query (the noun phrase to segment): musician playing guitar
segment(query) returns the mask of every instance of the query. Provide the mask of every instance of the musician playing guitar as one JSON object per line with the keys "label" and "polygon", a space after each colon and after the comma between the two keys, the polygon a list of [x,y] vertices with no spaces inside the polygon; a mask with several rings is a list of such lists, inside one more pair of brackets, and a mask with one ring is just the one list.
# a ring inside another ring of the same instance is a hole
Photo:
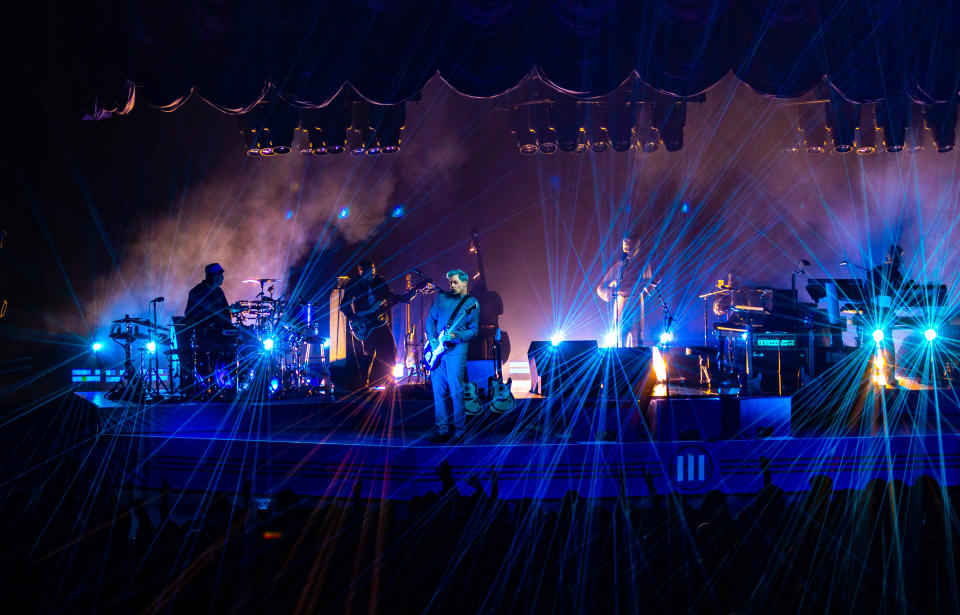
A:
{"label": "musician playing guitar", "polygon": [[394,303],[409,302],[414,293],[398,295],[391,292],[384,278],[376,274],[375,263],[365,260],[358,264],[356,278],[346,288],[340,303],[340,310],[350,322],[353,335],[347,341],[352,351],[347,355],[356,357],[361,387],[376,386],[388,382],[396,357],[396,345],[392,334],[389,309]]}
{"label": "musician playing guitar", "polygon": [[431,378],[435,404],[435,432],[429,439],[434,442],[456,441],[461,438],[465,427],[464,390],[467,379],[466,371],[468,342],[477,335],[479,328],[479,311],[476,299],[468,294],[468,274],[458,269],[446,273],[451,292],[438,294],[426,320],[425,327],[429,346],[434,349],[443,346],[443,352],[431,373]]}

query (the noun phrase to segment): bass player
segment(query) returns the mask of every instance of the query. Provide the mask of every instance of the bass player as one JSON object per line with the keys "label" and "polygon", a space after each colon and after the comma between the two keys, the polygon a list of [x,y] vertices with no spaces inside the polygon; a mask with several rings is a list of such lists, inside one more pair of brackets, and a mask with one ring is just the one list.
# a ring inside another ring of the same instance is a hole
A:
{"label": "bass player", "polygon": [[477,335],[479,328],[479,311],[476,299],[467,294],[469,277],[463,270],[456,269],[446,273],[451,292],[437,295],[426,319],[425,330],[431,347],[444,346],[444,351],[433,371],[431,377],[435,406],[435,432],[428,438],[432,442],[459,441],[463,436],[465,425],[464,390],[467,379],[467,358],[468,342]]}
{"label": "bass player", "polygon": [[389,380],[396,357],[396,347],[392,332],[389,307],[395,303],[409,302],[413,294],[397,295],[391,292],[384,277],[376,275],[376,267],[372,261],[365,260],[358,263],[357,276],[345,289],[340,302],[340,310],[351,323],[372,322],[373,326],[365,327],[363,336],[355,334],[348,338],[347,343],[353,347],[347,355],[355,357],[361,388],[386,384]]}

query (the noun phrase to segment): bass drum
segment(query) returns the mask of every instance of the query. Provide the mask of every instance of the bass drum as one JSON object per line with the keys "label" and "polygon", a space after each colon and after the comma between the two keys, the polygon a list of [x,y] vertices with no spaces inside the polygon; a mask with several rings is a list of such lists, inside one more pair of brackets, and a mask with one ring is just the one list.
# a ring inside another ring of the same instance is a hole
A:
{"label": "bass drum", "polygon": [[282,353],[266,351],[261,341],[254,338],[241,344],[237,352],[237,360],[235,366],[235,381],[238,394],[250,395],[263,398],[275,396],[281,392],[283,371],[280,359]]}

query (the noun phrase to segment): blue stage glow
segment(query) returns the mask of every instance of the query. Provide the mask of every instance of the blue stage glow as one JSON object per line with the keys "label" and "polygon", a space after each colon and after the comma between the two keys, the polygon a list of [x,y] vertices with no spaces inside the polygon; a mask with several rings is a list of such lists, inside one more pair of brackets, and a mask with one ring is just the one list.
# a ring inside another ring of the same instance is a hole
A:
{"label": "blue stage glow", "polygon": [[875,342],[879,344],[884,340],[884,333],[882,329],[877,329],[872,333],[872,337]]}
{"label": "blue stage glow", "polygon": [[616,330],[610,330],[605,334],[603,339],[600,345],[601,348],[609,348],[617,346],[618,335]]}
{"label": "blue stage glow", "polygon": [[339,214],[339,218],[343,219],[348,217],[349,215],[349,209],[348,207],[344,207],[340,209]]}
{"label": "blue stage glow", "polygon": [[293,211],[292,210],[288,210],[286,213],[286,219],[292,219],[293,215]]}
{"label": "blue stage glow", "polygon": [[153,353],[156,351],[156,342],[152,340],[146,344],[146,348],[148,352]]}
{"label": "blue stage glow", "polygon": [[937,337],[937,331],[933,328],[929,328],[924,332],[924,336],[928,342],[934,341]]}
{"label": "blue stage glow", "polygon": [[668,344],[674,342],[674,335],[672,331],[667,330],[661,333],[659,338],[660,340],[660,344]]}
{"label": "blue stage glow", "polygon": [[274,338],[265,338],[262,343],[265,351],[272,351],[274,347],[275,343]]}
{"label": "blue stage glow", "polygon": [[322,345],[324,348],[328,348],[330,347],[330,343],[329,339],[324,339]]}
{"label": "blue stage glow", "polygon": [[551,342],[553,346],[557,346],[564,341],[564,334],[561,332],[555,332],[551,338]]}
{"label": "blue stage glow", "polygon": [[270,381],[270,391],[273,392],[277,391],[279,389],[280,383],[279,379],[277,377],[273,377]]}
{"label": "blue stage glow", "polygon": [[403,205],[397,205],[393,210],[390,217],[397,218],[403,217],[405,213],[405,209]]}
{"label": "blue stage glow", "polygon": [[92,344],[91,348],[93,352],[97,352],[101,350],[103,348],[103,344],[101,342],[97,341]]}
{"label": "blue stage glow", "polygon": [[684,213],[688,213],[689,209],[689,204],[686,202],[684,202],[681,207],[681,212]]}

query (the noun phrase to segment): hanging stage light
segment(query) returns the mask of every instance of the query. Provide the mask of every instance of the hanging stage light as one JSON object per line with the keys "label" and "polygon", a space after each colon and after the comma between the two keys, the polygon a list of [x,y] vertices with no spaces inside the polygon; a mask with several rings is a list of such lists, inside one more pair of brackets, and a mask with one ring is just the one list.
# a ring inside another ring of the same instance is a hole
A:
{"label": "hanging stage light", "polygon": [[658,149],[660,138],[659,128],[653,124],[652,111],[654,103],[650,100],[639,105],[637,113],[638,118],[637,133],[637,145],[641,148],[644,153],[653,153]]}
{"label": "hanging stage light", "polygon": [[607,129],[612,147],[614,151],[621,152],[627,151],[632,147],[633,135],[633,129],[636,122],[636,104],[632,97],[633,89],[622,87],[609,96]]}
{"label": "hanging stage light", "polygon": [[371,111],[371,123],[374,133],[375,145],[379,147],[381,153],[387,154],[399,152],[401,142],[401,134],[405,127],[405,102],[393,105],[374,106]]}
{"label": "hanging stage light", "polygon": [[370,119],[370,106],[365,100],[354,100],[351,106],[350,139],[350,152],[354,155],[363,155],[367,153],[371,155],[375,155],[379,154],[379,147],[374,147],[374,134]]}
{"label": "hanging stage light", "polygon": [[853,151],[856,129],[860,121],[860,105],[848,101],[831,90],[830,98],[831,100],[827,107],[826,118],[827,127],[830,132],[834,152],[843,154]]}
{"label": "hanging stage light", "polygon": [[561,93],[557,93],[555,102],[550,105],[550,123],[556,130],[558,146],[561,151],[567,152],[582,153],[586,151],[587,145],[583,130],[584,120],[584,108],[574,97]]}
{"label": "hanging stage light", "polygon": [[584,124],[587,141],[591,150],[597,153],[606,151],[609,145],[609,138],[606,127],[607,108],[608,103],[604,101],[593,101],[584,104]]}
{"label": "hanging stage light", "polygon": [[868,155],[876,152],[876,135],[877,131],[874,113],[874,103],[860,104],[860,120],[857,129],[856,146],[857,155]]}
{"label": "hanging stage light", "polygon": [[291,152],[295,132],[299,121],[299,110],[294,108],[282,101],[261,102],[241,117],[241,132],[244,137],[247,155],[254,157],[267,157],[287,154]]}
{"label": "hanging stage light", "polygon": [[904,148],[906,128],[909,118],[910,109],[905,94],[893,94],[883,101],[877,104],[877,124],[883,129],[883,142],[887,152],[895,153],[900,151]]}
{"label": "hanging stage light", "polygon": [[905,150],[911,153],[916,153],[924,150],[924,134],[926,129],[924,119],[924,112],[923,105],[916,103],[910,103],[910,111],[908,127],[906,133]]}
{"label": "hanging stage light", "polygon": [[955,141],[957,117],[957,103],[955,99],[944,103],[937,103],[926,107],[926,125],[931,130],[933,141],[939,153],[951,152],[955,146]]}
{"label": "hanging stage light", "polygon": [[539,151],[544,154],[551,154],[556,152],[558,148],[557,137],[557,133],[555,129],[551,124],[550,103],[544,102],[539,102],[531,105],[531,116],[532,124],[537,140]]}
{"label": "hanging stage light", "polygon": [[797,104],[798,116],[798,129],[804,133],[804,147],[807,153],[821,153],[825,152],[826,132],[824,121],[824,109],[825,103],[818,101]]}
{"label": "hanging stage light", "polygon": [[[311,133],[311,143],[314,143],[314,154],[338,154],[344,152],[347,144],[347,135],[351,108],[349,95],[343,92],[326,105],[316,110],[316,128],[319,132]],[[317,141],[313,141],[315,137]]]}
{"label": "hanging stage light", "polygon": [[528,105],[513,106],[509,110],[511,129],[514,134],[518,148],[521,154],[527,156],[534,155],[537,151],[537,147],[536,136],[531,126]]}
{"label": "hanging stage light", "polygon": [[666,100],[661,100],[659,96],[651,112],[654,126],[659,129],[659,135],[667,152],[676,152],[683,148],[683,134],[686,118],[686,102],[670,97]]}

